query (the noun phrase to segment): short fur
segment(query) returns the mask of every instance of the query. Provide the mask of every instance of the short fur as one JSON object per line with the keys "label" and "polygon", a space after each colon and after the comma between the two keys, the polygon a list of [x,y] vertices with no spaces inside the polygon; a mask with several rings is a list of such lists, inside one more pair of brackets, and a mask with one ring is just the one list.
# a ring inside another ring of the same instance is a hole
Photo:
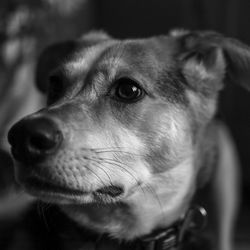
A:
{"label": "short fur", "polygon": [[[91,33],[76,41],[70,41],[49,47],[42,55],[38,63],[37,72],[38,87],[50,95],[51,78],[63,85],[63,89],[55,101],[49,98],[47,107],[25,118],[20,122],[27,123],[40,117],[45,117],[54,121],[61,130],[64,140],[60,147],[55,153],[34,166],[28,166],[22,163],[16,163],[17,180],[21,183],[27,192],[46,202],[56,203],[64,213],[81,225],[100,233],[106,233],[119,240],[131,240],[146,235],[158,228],[168,227],[185,214],[199,188],[210,182],[217,210],[217,248],[223,250],[231,250],[231,236],[237,201],[237,157],[229,134],[224,126],[214,120],[219,92],[229,80],[249,89],[250,85],[245,80],[249,78],[250,66],[250,51],[248,47],[236,41],[211,32],[174,31],[170,35],[134,40],[116,40],[103,33]],[[111,97],[116,80],[122,77],[135,79],[146,93],[142,99],[134,103],[123,103]],[[31,178],[36,178],[45,183],[49,183],[84,192],[80,195],[59,193],[29,185]],[[123,191],[122,195],[114,197],[96,192],[110,185],[121,187]]]}

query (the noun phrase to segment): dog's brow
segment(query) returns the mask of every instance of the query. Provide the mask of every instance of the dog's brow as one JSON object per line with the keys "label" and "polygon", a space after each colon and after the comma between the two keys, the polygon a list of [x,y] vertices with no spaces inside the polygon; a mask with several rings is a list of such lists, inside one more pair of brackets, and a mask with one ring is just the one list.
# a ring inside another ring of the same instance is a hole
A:
{"label": "dog's brow", "polygon": [[[143,83],[149,81],[147,82],[152,82],[152,78],[155,76],[157,67],[155,67],[156,61],[152,53],[148,53],[148,51],[146,47],[139,43],[131,43],[133,42],[124,43],[120,42],[110,47],[103,51],[99,57],[95,66],[95,70],[97,75],[101,73],[110,83],[116,78],[125,76],[134,78]],[[140,55],[138,59],[134,54]],[[152,68],[152,61],[154,66]]]}
{"label": "dog's brow", "polygon": [[65,63],[64,68],[69,72],[75,73],[86,72],[90,69],[91,69],[93,65],[108,45],[104,46],[106,45],[100,44],[102,45],[97,45],[90,47],[87,48],[83,50],[75,57],[71,60]]}
{"label": "dog's brow", "polygon": [[116,77],[120,69],[124,69],[128,68],[128,66],[126,62],[121,58],[118,56],[114,56],[112,57],[106,58],[100,62],[97,66],[96,70],[98,73],[98,74],[102,73],[108,81],[113,81]]}

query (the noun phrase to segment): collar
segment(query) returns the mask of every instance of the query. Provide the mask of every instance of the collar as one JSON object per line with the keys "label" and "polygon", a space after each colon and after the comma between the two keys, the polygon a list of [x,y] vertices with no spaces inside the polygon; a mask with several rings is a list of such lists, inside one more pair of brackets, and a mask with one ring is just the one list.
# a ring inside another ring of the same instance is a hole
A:
{"label": "collar", "polygon": [[170,227],[163,229],[157,230],[149,235],[143,237],[138,240],[136,250],[177,250],[182,249],[182,245],[190,244],[186,242],[189,242],[193,235],[204,228],[206,224],[206,219],[207,215],[206,211],[203,207],[199,206],[193,206],[188,210],[184,216]]}

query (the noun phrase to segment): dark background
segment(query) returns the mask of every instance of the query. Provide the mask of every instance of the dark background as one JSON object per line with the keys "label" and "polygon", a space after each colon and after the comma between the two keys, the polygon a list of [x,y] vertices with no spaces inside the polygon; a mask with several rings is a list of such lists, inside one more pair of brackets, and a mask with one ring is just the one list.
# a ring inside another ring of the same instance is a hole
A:
{"label": "dark background", "polygon": [[[167,34],[172,28],[199,29],[205,29],[214,30],[241,40],[250,45],[250,0],[244,0],[110,0],[0,0],[0,118],[0,203],[2,194],[12,186],[13,178],[12,163],[8,155],[8,146],[6,142],[6,133],[11,125],[28,111],[20,112],[27,99],[26,93],[34,82],[34,69],[38,55],[49,44],[63,40],[77,37],[90,30],[97,29],[102,29],[106,31],[112,36],[119,38],[151,36],[161,34]],[[240,157],[242,177],[242,211],[250,211],[250,201],[250,94],[238,87],[230,86],[223,93],[223,99],[221,103],[222,118],[228,125],[236,142]],[[20,71],[24,67],[26,71],[19,77]],[[17,92],[22,88],[22,92]]]}

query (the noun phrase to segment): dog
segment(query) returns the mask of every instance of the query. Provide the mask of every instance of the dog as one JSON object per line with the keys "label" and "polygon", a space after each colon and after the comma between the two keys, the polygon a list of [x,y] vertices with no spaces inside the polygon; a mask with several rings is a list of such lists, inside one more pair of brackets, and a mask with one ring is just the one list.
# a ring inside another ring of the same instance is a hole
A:
{"label": "dog", "polygon": [[[159,36],[143,39],[120,40],[112,38],[104,32],[90,32],[79,39],[52,45],[40,56],[37,66],[36,78],[38,88],[47,95],[47,106],[16,123],[9,132],[8,137],[15,163],[16,178],[27,192],[46,203],[55,204],[66,218],[76,222],[76,226],[100,235],[107,235],[109,240],[116,242],[131,242],[149,235],[153,232],[171,227],[179,221],[185,221],[197,194],[204,187],[208,187],[214,213],[214,228],[213,249],[232,250],[233,224],[238,204],[238,159],[229,131],[224,124],[214,119],[217,111],[219,92],[229,83],[237,83],[249,91],[250,48],[238,41],[210,31],[197,31],[175,30],[166,36]],[[190,249],[180,243],[171,248],[165,245],[157,249]],[[123,248],[118,245],[104,248],[105,249],[136,249],[131,246]],[[80,249],[101,249],[95,246],[92,248],[82,244]],[[76,249],[71,241],[68,249]],[[140,249],[156,249],[152,247]]]}

